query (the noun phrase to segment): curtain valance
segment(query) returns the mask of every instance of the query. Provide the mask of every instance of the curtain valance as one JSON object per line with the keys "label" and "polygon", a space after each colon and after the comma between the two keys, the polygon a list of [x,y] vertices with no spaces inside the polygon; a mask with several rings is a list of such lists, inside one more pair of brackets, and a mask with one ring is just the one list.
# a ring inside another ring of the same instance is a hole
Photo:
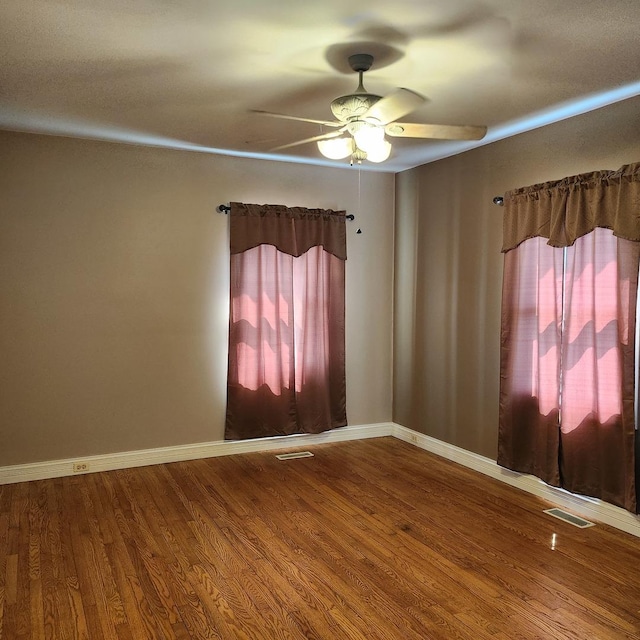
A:
{"label": "curtain valance", "polygon": [[598,227],[610,229],[618,237],[640,243],[640,162],[621,167],[618,171],[601,171],[582,174],[554,181],[516,189],[505,193],[505,207],[503,223],[503,252],[509,251],[527,239],[540,236],[549,239],[548,244],[554,247],[572,246],[577,239]]}
{"label": "curtain valance", "polygon": [[322,246],[324,250],[342,260],[346,260],[346,235],[345,212],[320,209],[309,209],[301,207],[288,207],[280,205],[261,205],[230,202],[230,244],[231,254],[238,254],[262,244],[274,245],[279,251],[297,257],[302,255],[314,246]]}

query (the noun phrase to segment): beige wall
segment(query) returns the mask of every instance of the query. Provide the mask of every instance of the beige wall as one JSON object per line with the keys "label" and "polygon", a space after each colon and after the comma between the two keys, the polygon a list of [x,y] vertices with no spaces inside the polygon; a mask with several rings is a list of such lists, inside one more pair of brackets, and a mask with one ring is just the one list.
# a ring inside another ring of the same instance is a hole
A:
{"label": "beige wall", "polygon": [[15,133],[0,132],[0,466],[88,455],[222,440],[225,402],[228,274],[227,217],[214,211],[217,204],[234,200],[347,209],[359,217],[348,225],[347,298],[347,387],[349,424],[365,424],[391,420],[480,454],[496,457],[500,294],[502,270],[501,211],[490,199],[511,188],[640,160],[640,97],[397,175],[394,264],[394,176],[362,172],[359,202],[357,170],[323,168]]}
{"label": "beige wall", "polygon": [[358,216],[348,227],[347,296],[347,392],[350,425],[391,420],[392,291],[394,175],[362,173],[360,202],[357,169],[314,167],[34,135],[0,132],[0,466],[97,454],[221,440],[224,424],[228,309],[228,252],[227,217],[214,211],[217,205],[231,200],[344,209]]}
{"label": "beige wall", "polygon": [[396,181],[395,311],[394,328],[394,422],[494,459],[497,448],[499,369],[499,324],[502,270],[501,239],[502,209],[492,204],[492,197],[514,188],[600,169],[615,169],[624,164],[640,161],[640,97],[399,174]]}

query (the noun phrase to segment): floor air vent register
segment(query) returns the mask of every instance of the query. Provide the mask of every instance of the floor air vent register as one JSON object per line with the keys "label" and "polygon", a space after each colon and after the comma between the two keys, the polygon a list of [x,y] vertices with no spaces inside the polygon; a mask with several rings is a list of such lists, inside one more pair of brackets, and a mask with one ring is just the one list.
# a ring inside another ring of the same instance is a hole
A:
{"label": "floor air vent register", "polygon": [[590,522],[584,519],[569,513],[558,508],[554,508],[543,511],[546,513],[579,528],[587,528],[595,525],[595,523]]}
{"label": "floor air vent register", "polygon": [[314,457],[314,454],[308,451],[303,451],[301,452],[296,452],[281,454],[274,456],[279,460],[289,460],[293,459],[302,458]]}

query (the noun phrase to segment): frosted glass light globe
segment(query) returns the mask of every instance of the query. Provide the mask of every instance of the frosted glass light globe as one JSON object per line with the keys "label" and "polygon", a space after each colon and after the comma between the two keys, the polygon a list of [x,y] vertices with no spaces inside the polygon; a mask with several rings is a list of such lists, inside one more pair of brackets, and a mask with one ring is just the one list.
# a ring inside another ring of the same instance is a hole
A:
{"label": "frosted glass light globe", "polygon": [[353,139],[350,137],[339,137],[341,138],[336,138],[318,141],[318,147],[322,155],[330,159],[343,159],[350,155],[353,151]]}

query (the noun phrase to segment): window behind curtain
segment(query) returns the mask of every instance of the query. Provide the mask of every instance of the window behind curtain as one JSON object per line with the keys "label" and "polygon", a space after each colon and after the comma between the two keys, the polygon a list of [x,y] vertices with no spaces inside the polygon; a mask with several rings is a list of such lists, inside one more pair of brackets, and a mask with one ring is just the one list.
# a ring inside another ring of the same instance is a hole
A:
{"label": "window behind curtain", "polygon": [[227,411],[225,439],[237,439],[319,432],[346,425],[344,318],[344,261],[346,257],[344,215],[329,211],[231,203],[231,249],[230,325]]}

